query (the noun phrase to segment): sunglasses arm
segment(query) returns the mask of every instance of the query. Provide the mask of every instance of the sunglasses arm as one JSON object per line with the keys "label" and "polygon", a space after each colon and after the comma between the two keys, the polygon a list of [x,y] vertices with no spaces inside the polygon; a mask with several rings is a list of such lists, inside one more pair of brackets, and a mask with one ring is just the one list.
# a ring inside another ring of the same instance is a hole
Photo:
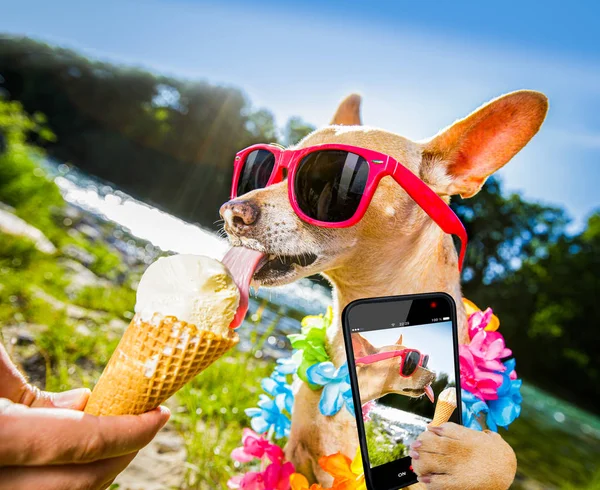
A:
{"label": "sunglasses arm", "polygon": [[458,262],[459,270],[462,270],[468,240],[466,231],[463,224],[451,208],[424,182],[404,166],[394,161],[395,167],[392,172],[392,176],[396,181],[409,195],[431,218],[445,233],[456,235],[460,240],[461,244]]}

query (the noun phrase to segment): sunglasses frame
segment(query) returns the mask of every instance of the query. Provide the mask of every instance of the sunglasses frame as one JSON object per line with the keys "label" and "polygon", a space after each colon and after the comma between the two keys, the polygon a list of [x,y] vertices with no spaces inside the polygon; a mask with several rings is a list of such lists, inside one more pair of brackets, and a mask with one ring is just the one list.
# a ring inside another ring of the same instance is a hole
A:
{"label": "sunglasses frame", "polygon": [[[247,157],[252,152],[258,150],[267,150],[274,155],[275,161],[271,175],[265,187],[282,182],[284,178],[284,169],[287,169],[288,194],[291,205],[298,217],[309,224],[326,228],[342,228],[354,226],[363,218],[382,177],[391,176],[407,193],[438,225],[446,233],[458,236],[461,242],[461,247],[458,263],[459,270],[462,270],[468,239],[464,226],[458,217],[444,200],[439,196],[423,181],[407,168],[391,157],[376,151],[350,145],[338,144],[322,144],[299,149],[286,149],[270,144],[257,144],[246,148],[237,153],[235,157],[231,193],[231,199],[237,198],[237,189],[241,173]],[[338,150],[350,152],[363,158],[369,165],[368,178],[357,210],[350,219],[340,222],[327,222],[314,219],[308,216],[301,210],[296,197],[293,185],[298,167],[303,158],[312,153],[326,150]]]}
{"label": "sunglasses frame", "polygon": [[[405,349],[381,352],[380,352],[355,359],[355,364],[372,364],[381,361],[397,357],[402,357],[399,366],[399,376],[406,378],[410,378],[414,373],[418,367],[422,367],[426,357],[428,360],[428,355],[423,355],[418,349],[406,348]],[[419,354],[419,361],[413,372],[409,375],[404,375],[402,372],[406,359],[411,352],[415,352]]]}

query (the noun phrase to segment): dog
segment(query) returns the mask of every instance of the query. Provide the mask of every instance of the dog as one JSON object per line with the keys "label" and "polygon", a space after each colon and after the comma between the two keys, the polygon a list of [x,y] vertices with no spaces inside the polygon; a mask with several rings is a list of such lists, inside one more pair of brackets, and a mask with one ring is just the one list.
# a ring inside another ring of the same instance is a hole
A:
{"label": "dog", "polygon": [[355,333],[352,337],[352,343],[356,364],[357,376],[361,401],[362,405],[370,401],[379,399],[387,394],[394,393],[412,397],[421,397],[425,392],[425,387],[429,386],[434,382],[436,377],[435,373],[419,365],[409,377],[398,376],[399,362],[398,358],[392,358],[378,361],[371,364],[362,364],[358,362],[359,358],[383,352],[402,350],[404,347],[402,334],[394,345],[375,348],[369,341],[359,334]]}
{"label": "dog", "polygon": [[[459,342],[468,343],[467,322],[462,300],[456,250],[452,241],[391,178],[385,177],[380,183],[363,219],[354,226],[346,228],[322,228],[305,223],[294,212],[288,198],[287,181],[250,192],[224,204],[220,210],[231,245],[247,247],[275,256],[252,276],[256,285],[276,286],[290,283],[300,278],[320,273],[332,283],[335,319],[327,333],[327,351],[336,367],[346,362],[340,314],[348,303],[359,298],[442,291],[452,295],[458,307]],[[361,97],[354,93],[341,102],[330,125],[312,132],[297,144],[298,148],[330,143],[355,145],[390,155],[414,173],[448,203],[454,194],[467,198],[476,194],[490,175],[505,165],[537,133],[547,113],[548,99],[539,92],[523,90],[504,95],[482,106],[465,118],[457,121],[427,141],[416,142],[382,129],[362,126],[360,115]],[[510,486],[516,471],[516,457],[509,445],[497,434],[489,431],[481,432],[449,423],[420,435],[418,449],[414,444],[413,467],[424,487],[431,489],[462,490],[477,489],[504,490]],[[297,470],[310,480],[329,487],[333,479],[318,466],[319,457],[340,452],[352,458],[359,444],[354,419],[345,409],[332,417],[322,416],[318,408],[320,393],[313,391],[304,383],[297,382],[291,432],[285,451]]]}

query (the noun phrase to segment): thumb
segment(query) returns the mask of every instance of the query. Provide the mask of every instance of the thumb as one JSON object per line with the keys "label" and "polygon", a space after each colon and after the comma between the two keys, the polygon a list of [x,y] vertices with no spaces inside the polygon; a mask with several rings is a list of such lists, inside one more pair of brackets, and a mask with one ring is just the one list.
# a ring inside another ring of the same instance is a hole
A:
{"label": "thumb", "polygon": [[90,390],[86,388],[80,388],[62,392],[54,393],[38,391],[35,400],[31,403],[31,407],[38,408],[62,408],[76,410],[80,411],[83,410],[90,395]]}

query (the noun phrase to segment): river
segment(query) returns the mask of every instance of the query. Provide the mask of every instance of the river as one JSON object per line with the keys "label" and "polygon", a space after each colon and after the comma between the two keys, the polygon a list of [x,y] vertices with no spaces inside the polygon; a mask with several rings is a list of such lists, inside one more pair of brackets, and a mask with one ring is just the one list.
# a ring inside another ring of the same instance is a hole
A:
{"label": "river", "polygon": [[[591,475],[597,472],[600,459],[600,418],[586,412],[567,402],[552,396],[524,382],[522,393],[524,398],[521,417],[503,435],[516,450],[521,469],[515,488],[562,488],[567,481],[581,486],[571,488],[600,488],[600,484],[590,483]],[[205,255],[220,259],[228,247],[227,242],[211,231],[187,222],[137,200],[110,185],[64,164],[48,161],[46,165],[67,202],[81,209],[118,224],[135,236],[150,242],[164,251]],[[250,315],[254,331],[259,334],[270,331],[263,350],[265,356],[278,357],[290,350],[286,335],[299,330],[299,320],[303,315],[323,313],[332,300],[328,288],[307,280],[301,280],[291,285],[275,289],[262,288],[251,296]],[[243,335],[241,348],[248,348],[253,338]]]}

